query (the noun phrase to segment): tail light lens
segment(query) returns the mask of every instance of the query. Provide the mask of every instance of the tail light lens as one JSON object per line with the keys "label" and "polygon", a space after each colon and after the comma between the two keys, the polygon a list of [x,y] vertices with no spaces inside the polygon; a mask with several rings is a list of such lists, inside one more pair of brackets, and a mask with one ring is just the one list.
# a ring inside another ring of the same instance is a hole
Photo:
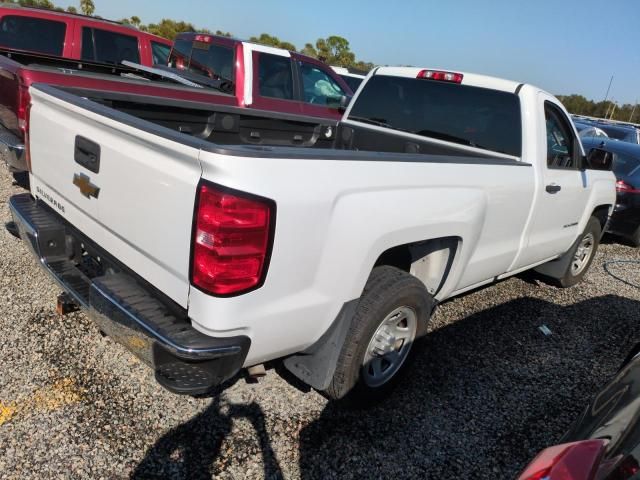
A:
{"label": "tail light lens", "polygon": [[[28,171],[31,172],[31,162],[30,143],[30,139],[29,132],[28,128],[24,128],[24,132],[25,160],[27,165]],[[28,126],[31,109],[31,104],[29,103],[26,108],[25,119],[25,124]]]}
{"label": "tail light lens", "polygon": [[445,71],[425,70],[421,70],[418,74],[416,78],[421,79],[425,79],[441,81],[460,84],[463,78],[463,74],[459,73]]}
{"label": "tail light lens", "polygon": [[18,125],[20,129],[23,133],[26,133],[28,129],[28,112],[31,102],[31,98],[27,87],[23,85],[20,85],[18,91],[18,100],[17,111]]}
{"label": "tail light lens", "polygon": [[605,450],[606,440],[588,440],[579,442],[555,446],[542,451],[531,463],[518,478],[518,480],[593,480],[596,476],[599,464]]}
{"label": "tail light lens", "polygon": [[637,189],[633,186],[621,180],[620,180],[616,182],[616,191],[622,193],[640,193],[640,189]]}
{"label": "tail light lens", "polygon": [[257,288],[263,283],[269,258],[275,213],[275,204],[270,200],[231,190],[209,183],[200,183],[196,204],[191,273],[192,284],[207,293],[218,296],[236,295]]}

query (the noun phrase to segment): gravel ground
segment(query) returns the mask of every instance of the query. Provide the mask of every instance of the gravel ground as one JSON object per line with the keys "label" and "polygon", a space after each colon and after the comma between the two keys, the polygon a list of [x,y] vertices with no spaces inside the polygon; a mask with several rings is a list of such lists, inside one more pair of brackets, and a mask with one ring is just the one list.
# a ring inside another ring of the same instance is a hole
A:
{"label": "gravel ground", "polygon": [[[0,478],[203,478],[451,478],[513,478],[538,450],[557,441],[590,397],[615,371],[629,349],[640,340],[640,290],[608,276],[601,265],[609,259],[639,259],[638,251],[609,240],[602,246],[585,283],[565,291],[545,285],[529,275],[514,278],[445,303],[438,310],[405,381],[388,401],[373,409],[359,413],[340,410],[314,391],[301,391],[272,371],[256,385],[240,379],[216,398],[196,399],[170,394],[156,384],[150,371],[120,346],[102,336],[82,312],[57,317],[54,302],[59,290],[40,270],[19,241],[0,230],[0,293],[3,304],[0,328]],[[0,173],[0,222],[8,222],[7,196],[18,191],[4,169]],[[636,266],[610,265],[610,270],[622,278],[640,283]],[[553,332],[545,337],[538,328],[544,324]]]}

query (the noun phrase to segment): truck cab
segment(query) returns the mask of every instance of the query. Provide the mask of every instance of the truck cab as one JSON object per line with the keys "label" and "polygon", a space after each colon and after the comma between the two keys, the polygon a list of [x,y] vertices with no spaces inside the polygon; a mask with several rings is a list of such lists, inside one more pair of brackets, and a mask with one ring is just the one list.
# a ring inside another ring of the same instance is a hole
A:
{"label": "truck cab", "polygon": [[183,69],[215,79],[226,79],[234,83],[235,96],[239,106],[299,115],[328,118],[339,120],[342,115],[340,104],[342,97],[351,97],[353,93],[349,86],[328,66],[317,59],[286,50],[216,35],[192,33],[183,33],[177,36],[169,58],[169,66],[179,69]]}
{"label": "truck cab", "polygon": [[84,61],[111,64],[119,64],[123,59],[149,66],[156,64],[166,64],[171,45],[169,40],[141,31],[134,27],[116,22],[77,14],[3,4],[0,8],[0,47]]}

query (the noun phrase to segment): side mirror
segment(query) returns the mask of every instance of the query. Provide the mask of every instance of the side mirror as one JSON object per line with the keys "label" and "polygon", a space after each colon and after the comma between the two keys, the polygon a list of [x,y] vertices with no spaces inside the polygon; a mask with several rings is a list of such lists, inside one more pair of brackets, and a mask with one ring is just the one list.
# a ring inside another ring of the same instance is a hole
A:
{"label": "side mirror", "polygon": [[613,154],[605,150],[598,148],[594,148],[589,151],[587,156],[586,163],[586,169],[598,170],[611,171],[613,162]]}
{"label": "side mirror", "polygon": [[340,97],[338,108],[338,109],[341,113],[345,112],[352,98],[348,96],[344,95]]}

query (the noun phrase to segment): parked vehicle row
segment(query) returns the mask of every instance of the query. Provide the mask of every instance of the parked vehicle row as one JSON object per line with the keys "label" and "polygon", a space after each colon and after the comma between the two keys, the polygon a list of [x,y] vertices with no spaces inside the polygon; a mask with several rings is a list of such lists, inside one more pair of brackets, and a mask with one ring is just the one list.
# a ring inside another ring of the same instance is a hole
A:
{"label": "parked vehicle row", "polygon": [[640,144],[640,129],[634,125],[628,124],[608,122],[604,120],[586,118],[573,116],[573,120],[576,126],[581,133],[581,137],[602,136],[606,136],[613,139],[634,144]]}
{"label": "parked vehicle row", "polygon": [[[0,28],[8,32],[5,37],[0,36],[0,151],[13,172],[29,171],[24,145],[28,132],[27,111],[30,103],[29,88],[31,84],[42,83],[63,87],[88,98],[99,92],[100,102],[115,103],[126,109],[127,95],[149,96],[148,105],[156,103],[172,109],[172,128],[197,137],[208,138],[219,144],[290,145],[332,145],[336,121],[341,117],[340,106],[353,93],[339,76],[321,62],[289,51],[208,35],[185,34],[178,37],[169,60],[170,42],[126,26],[77,15],[10,6],[0,6]],[[38,25],[42,31],[62,31],[60,48],[49,48],[51,41],[45,34],[46,45],[21,38]],[[161,121],[162,115],[157,106],[147,108],[147,114]],[[88,34],[94,35],[90,40],[96,55],[86,55]],[[164,54],[151,54],[159,49],[156,44],[165,46]],[[124,47],[137,41],[137,49]]]}

